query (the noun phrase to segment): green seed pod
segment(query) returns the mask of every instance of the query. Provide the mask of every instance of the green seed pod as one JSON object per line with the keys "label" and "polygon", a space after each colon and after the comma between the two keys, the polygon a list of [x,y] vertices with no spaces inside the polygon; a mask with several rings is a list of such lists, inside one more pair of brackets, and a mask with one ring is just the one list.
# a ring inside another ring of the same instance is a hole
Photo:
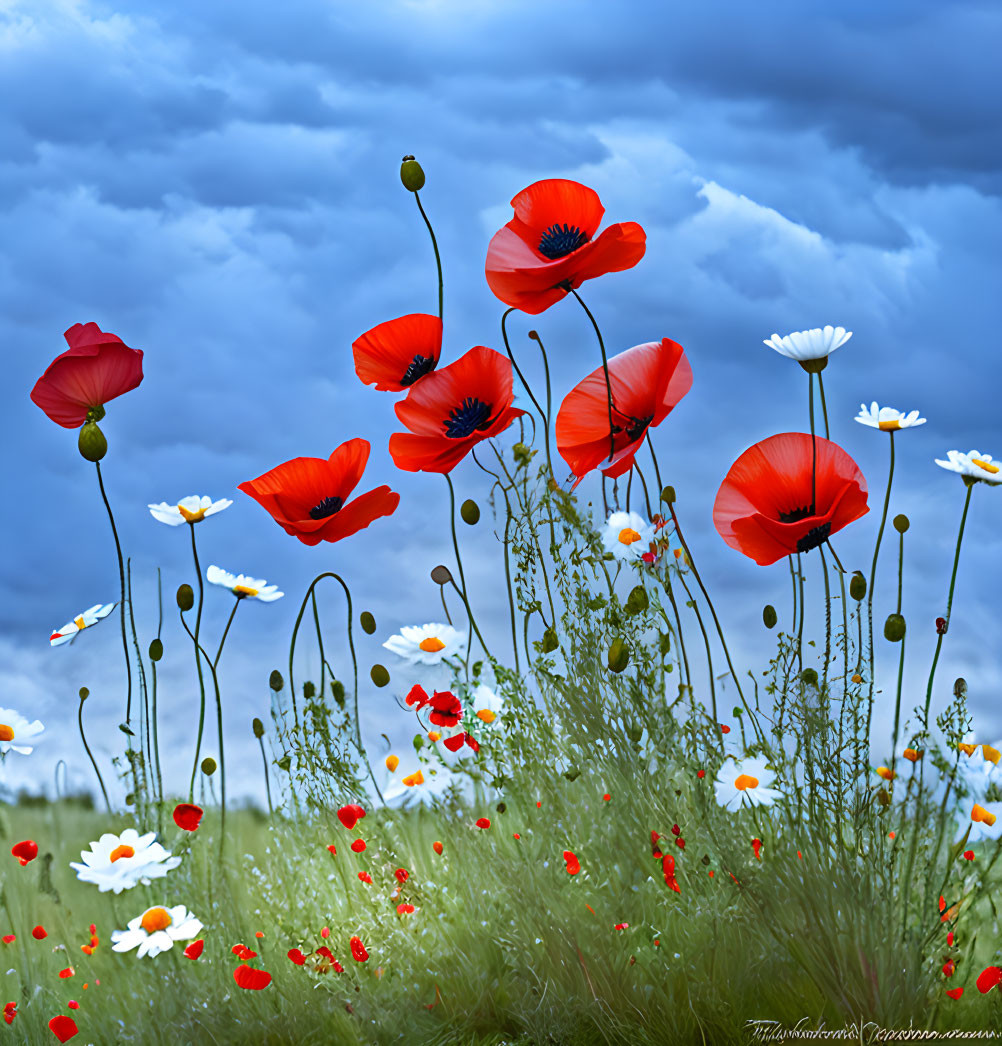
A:
{"label": "green seed pod", "polygon": [[548,653],[558,649],[559,642],[556,630],[552,626],[545,629],[541,642],[541,649],[543,653]]}
{"label": "green seed pod", "polygon": [[78,450],[86,460],[93,462],[99,462],[107,452],[108,446],[106,438],[96,423],[88,422],[82,426],[78,438]]}
{"label": "green seed pod", "polygon": [[858,602],[865,598],[867,590],[867,582],[862,572],[857,570],[852,575],[849,588],[851,597]]}
{"label": "green seed pod", "polygon": [[433,582],[439,585],[443,586],[450,583],[453,579],[451,572],[446,566],[440,564],[433,568],[430,575]]}
{"label": "green seed pod", "polygon": [[163,653],[163,646],[162,641],[158,638],[151,641],[149,648],[149,656],[152,662],[158,662],[162,659]]}
{"label": "green seed pod", "polygon": [[135,795],[133,792],[129,792],[125,797],[125,803],[127,806],[131,806],[135,805]]}
{"label": "green seed pod", "polygon": [[365,611],[360,616],[360,625],[363,631],[369,635],[373,634],[376,630],[376,623],[374,617],[371,612]]}
{"label": "green seed pod", "polygon": [[631,615],[636,615],[644,612],[649,609],[649,598],[645,588],[641,585],[637,585],[631,591],[626,602],[625,607],[626,612]]}
{"label": "green seed pod", "polygon": [[625,640],[621,637],[616,637],[610,646],[608,653],[607,661],[609,669],[615,673],[622,672],[628,665],[630,658],[630,650]]}
{"label": "green seed pod", "polygon": [[201,771],[207,776],[214,774],[217,768],[217,763],[215,759],[210,756],[206,756],[201,762]]}
{"label": "green seed pod", "polygon": [[194,602],[194,595],[192,587],[187,584],[183,584],[177,589],[176,596],[177,605],[182,612],[192,609]]}
{"label": "green seed pod", "polygon": [[372,665],[370,672],[370,676],[373,682],[376,686],[381,688],[386,686],[390,681],[390,675],[387,669],[381,664]]}
{"label": "green seed pod", "polygon": [[463,503],[460,510],[460,514],[464,522],[472,526],[478,523],[481,515],[479,507],[476,502],[471,499],[467,499]]}
{"label": "green seed pod", "polygon": [[269,686],[276,693],[281,691],[284,686],[284,680],[282,674],[276,669],[271,672],[269,678]]}
{"label": "green seed pod", "polygon": [[884,635],[886,639],[892,642],[899,642],[904,638],[906,629],[905,619],[901,614],[893,613],[887,617],[884,627]]}
{"label": "green seed pod", "polygon": [[806,668],[801,674],[801,680],[804,684],[817,686],[818,682],[818,674],[816,670],[812,668]]}
{"label": "green seed pod", "polygon": [[339,707],[343,708],[345,703],[345,688],[343,683],[339,680],[334,680],[331,685],[333,698]]}
{"label": "green seed pod", "polygon": [[963,677],[959,677],[955,681],[953,689],[954,696],[958,699],[966,697],[968,689],[967,681]]}
{"label": "green seed pod", "polygon": [[765,627],[771,629],[775,627],[778,620],[778,616],[775,607],[768,603],[763,609],[762,616]]}
{"label": "green seed pod", "polygon": [[898,514],[893,518],[892,523],[894,527],[900,534],[904,534],[909,529],[910,523],[909,518],[903,514]]}
{"label": "green seed pod", "polygon": [[406,189],[411,192],[418,192],[425,184],[425,175],[420,165],[412,155],[405,155],[402,160],[400,171],[401,182]]}
{"label": "green seed pod", "polygon": [[673,486],[669,485],[662,490],[660,497],[661,501],[669,505],[673,504],[676,500],[676,493]]}
{"label": "green seed pod", "polygon": [[415,734],[413,741],[413,746],[415,751],[419,751],[423,748],[425,743],[425,737],[421,734]]}
{"label": "green seed pod", "polygon": [[259,718],[255,717],[252,721],[252,729],[255,738],[259,739],[264,736],[264,726],[262,722]]}
{"label": "green seed pod", "polygon": [[303,695],[305,700],[311,700],[315,695],[316,691],[315,684],[311,681],[306,681],[303,685]]}
{"label": "green seed pod", "polygon": [[79,688],[78,694],[81,701],[86,700],[89,696],[90,692],[88,687],[83,686]]}

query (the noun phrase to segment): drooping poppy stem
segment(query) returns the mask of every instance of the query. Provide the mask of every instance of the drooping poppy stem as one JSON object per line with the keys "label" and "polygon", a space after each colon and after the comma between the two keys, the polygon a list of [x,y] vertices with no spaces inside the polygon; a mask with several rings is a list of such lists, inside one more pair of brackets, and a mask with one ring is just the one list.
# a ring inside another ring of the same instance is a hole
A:
{"label": "drooping poppy stem", "polygon": [[78,711],[78,723],[81,740],[98,780],[106,806],[108,814],[112,815],[112,810],[104,782],[97,763],[94,757],[86,738],[83,723],[83,709],[85,698],[81,696]]}
{"label": "drooping poppy stem", "polygon": [[[296,639],[307,605],[317,584],[325,578],[333,578],[340,584],[346,596],[347,608],[347,631],[349,648],[353,669],[353,710],[356,746],[360,756],[364,761],[380,802],[383,803],[383,797],[362,741],[358,701],[358,664],[353,638],[353,614],[351,594],[347,584],[340,575],[334,572],[323,572],[314,578],[305,595],[296,619],[290,644],[289,665],[289,681],[290,691],[295,703],[295,690],[293,674],[293,662]],[[295,722],[298,728],[298,716]]]}
{"label": "drooping poppy stem", "polygon": [[323,641],[315,590],[311,595],[312,612],[317,636],[321,667],[320,678],[319,692],[322,698],[325,698],[325,685],[326,660]]}
{"label": "drooping poppy stem", "polygon": [[415,190],[413,194],[418,208],[428,230],[432,244],[436,262],[438,278],[438,307],[439,319],[443,320],[443,302],[444,286],[442,265],[436,237],[431,223],[420,201],[419,192]]}
{"label": "drooping poppy stem", "polygon": [[238,595],[235,599],[234,604],[221,637],[218,649],[215,657],[212,662],[213,668],[217,668],[226,639],[237,610],[243,597]]}
{"label": "drooping poppy stem", "polygon": [[599,327],[593,315],[576,290],[571,287],[570,291],[578,301],[591,322],[599,344],[608,398],[608,413],[610,433],[610,459],[615,455],[615,429],[612,414],[614,407],[607,356],[603,338]]}
{"label": "drooping poppy stem", "polygon": [[273,815],[274,811],[271,797],[269,772],[267,756],[266,755],[262,736],[258,738],[262,758],[267,800],[268,804],[269,815]]}
{"label": "drooping poppy stem", "polygon": [[[193,802],[195,782],[199,765],[200,752],[204,728],[206,697],[199,642],[200,624],[204,595],[204,589],[195,536],[195,524],[189,521],[192,551],[198,583],[198,596],[195,628],[192,636],[195,649],[195,656],[200,694],[200,702],[199,721],[195,753],[189,791],[189,802]],[[188,632],[187,625],[184,621],[182,611],[182,622]],[[207,656],[205,660],[211,664]]]}
{"label": "drooping poppy stem", "polygon": [[887,517],[895,464],[894,430],[889,431],[890,443],[889,471],[882,512],[873,557],[867,595],[868,643],[869,668],[868,707],[867,723],[871,721],[874,696],[875,654],[873,642],[873,604],[876,569],[880,547]]}

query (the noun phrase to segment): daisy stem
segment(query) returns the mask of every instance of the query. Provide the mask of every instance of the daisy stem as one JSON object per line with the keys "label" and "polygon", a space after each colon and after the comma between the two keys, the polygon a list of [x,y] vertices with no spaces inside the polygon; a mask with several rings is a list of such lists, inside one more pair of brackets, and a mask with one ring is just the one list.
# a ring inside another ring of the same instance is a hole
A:
{"label": "daisy stem", "polygon": [[273,815],[274,812],[271,795],[268,763],[262,736],[258,738],[263,763],[264,777],[266,788],[266,793],[268,805],[269,815]]}
{"label": "daisy stem", "polygon": [[239,605],[243,598],[239,596],[235,598],[234,606],[228,618],[227,623],[222,634],[216,656],[212,663],[213,668],[217,667],[219,662],[225,641]]}
{"label": "daisy stem", "polygon": [[823,381],[823,374],[818,371],[818,378],[820,398],[822,408],[825,431],[825,438],[830,440],[830,433]]}
{"label": "daisy stem", "polygon": [[[875,546],[867,594],[868,644],[869,665],[868,710],[867,720],[868,726],[871,721],[874,693],[875,655],[873,643],[873,605],[875,578],[877,562],[888,511],[895,463],[895,452],[894,433],[892,429],[889,433],[890,439],[890,453],[888,478],[881,519]],[[867,743],[870,741],[867,734]]]}
{"label": "daisy stem", "polygon": [[608,404],[608,413],[610,433],[610,459],[615,455],[615,430],[612,415],[614,407],[608,363],[606,351],[600,329],[593,315],[575,289],[571,288],[570,292],[576,298],[590,320],[598,340],[602,359],[602,364],[607,392]]}
{"label": "daisy stem", "polygon": [[444,286],[442,265],[437,241],[431,224],[421,203],[418,191],[414,191],[413,194],[419,210],[428,230],[432,244],[436,262],[438,278],[438,309],[440,321],[443,320],[443,300]]}
{"label": "daisy stem", "polygon": [[197,553],[194,522],[189,522],[192,551],[198,583],[198,598],[195,629],[192,637],[194,643],[196,664],[200,693],[200,707],[197,739],[189,792],[189,802],[194,802],[194,787],[199,764],[199,759],[204,727],[205,711],[205,687],[201,661],[201,657],[199,641],[200,625],[204,594],[202,576]]}
{"label": "daisy stem", "polygon": [[840,793],[842,790],[842,752],[844,741],[844,716],[849,684],[849,634],[848,611],[846,599],[845,576],[845,569],[830,542],[826,541],[832,555],[838,572],[842,613],[844,653],[843,666],[843,685],[840,705],[838,742],[839,760],[839,775]]}
{"label": "daisy stem", "polygon": [[83,745],[93,767],[99,783],[108,813],[111,815],[112,810],[104,782],[96,761],[86,739],[83,723],[83,716],[84,698],[81,697],[78,712],[78,722],[80,735]]}
{"label": "daisy stem", "polygon": [[[902,636],[900,643],[900,651],[895,710],[892,747],[892,766],[898,750],[900,713],[903,683],[903,677],[905,662],[905,644],[906,636]],[[904,533],[899,531],[899,566],[897,612],[900,616],[902,608],[902,587],[904,544]]]}
{"label": "daisy stem", "polygon": [[808,372],[809,378],[809,416],[812,447],[812,483],[810,513],[813,517],[816,513],[816,473],[817,455],[814,412],[813,372]]}

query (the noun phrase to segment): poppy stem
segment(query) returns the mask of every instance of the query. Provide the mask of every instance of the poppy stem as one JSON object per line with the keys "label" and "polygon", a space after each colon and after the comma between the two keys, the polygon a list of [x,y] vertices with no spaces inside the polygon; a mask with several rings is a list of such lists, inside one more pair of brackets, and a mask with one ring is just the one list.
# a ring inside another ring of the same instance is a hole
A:
{"label": "poppy stem", "polygon": [[[550,387],[548,365],[543,352],[544,366],[546,370],[547,398],[548,407],[545,411],[537,399],[514,357],[510,344],[506,328],[507,318],[513,312],[517,310],[513,307],[508,309],[502,314],[501,321],[502,335],[507,355],[526,392],[544,423],[544,429],[546,436],[546,453],[551,475],[555,478],[552,466],[549,443],[549,425]],[[536,338],[537,342],[542,350],[542,343]]]}
{"label": "poppy stem", "polygon": [[326,680],[325,675],[327,662],[325,656],[322,634],[315,591],[311,595],[312,610],[318,642],[321,669],[319,691],[321,698],[325,698],[325,688]]}
{"label": "poppy stem", "polygon": [[606,350],[600,329],[593,315],[576,290],[571,288],[570,292],[576,298],[590,320],[599,343],[607,392],[608,404],[608,413],[610,432],[610,460],[615,456],[615,429],[613,423],[612,413],[614,408],[613,397]]}
{"label": "poppy stem", "polygon": [[799,584],[799,610],[797,642],[798,672],[803,673],[803,637],[804,615],[804,579],[801,555],[798,551],[797,556],[797,573]]}
{"label": "poppy stem", "polygon": [[[152,707],[151,711],[153,756],[157,782],[158,808],[158,829],[162,834],[162,813],[163,793],[162,772],[159,748],[158,733],[157,688],[157,661],[151,658]],[[158,566],[157,573],[158,610],[157,638],[159,642],[162,629],[163,610],[162,605],[162,584],[161,571]]]}
{"label": "poppy stem", "polygon": [[[139,646],[135,624],[131,585],[131,556],[126,559],[126,587],[130,626],[137,660],[141,700],[140,709],[140,754],[142,765],[144,799],[148,797],[150,785],[149,766],[150,759],[149,754],[149,702],[144,665]],[[144,734],[146,758],[143,756],[144,748]]]}
{"label": "poppy stem", "polygon": [[[688,597],[689,604],[693,609],[703,636],[708,664],[708,672],[713,721],[719,728],[719,724],[711,649],[707,631],[704,625],[697,603],[683,577],[680,572],[679,578]],[[723,751],[723,737],[721,733],[721,747]]]}
{"label": "poppy stem", "polygon": [[[649,521],[652,517],[653,513],[647,484],[644,476],[638,464],[634,460],[633,470],[635,470],[639,477],[643,487],[647,512]],[[629,502],[626,509],[629,511]],[[628,502],[629,500],[629,492],[628,494]],[[632,470],[631,475],[632,478]]]}
{"label": "poppy stem", "polygon": [[647,429],[646,438],[650,452],[655,472],[655,478],[657,485],[658,498],[663,490],[661,475],[657,458],[651,437],[649,428]]}
{"label": "poppy stem", "polygon": [[212,663],[213,668],[217,667],[229,630],[241,601],[242,597],[236,597],[233,608],[221,637],[216,656]]}
{"label": "poppy stem", "polygon": [[818,372],[819,391],[825,430],[825,438],[830,440],[830,434],[823,380],[823,374]]}
{"label": "poppy stem", "polygon": [[[205,687],[201,661],[199,638],[200,632],[200,624],[204,595],[202,576],[197,551],[195,535],[195,526],[193,522],[189,522],[192,551],[198,583],[198,599],[195,628],[192,638],[194,642],[197,674],[199,682],[200,696],[200,703],[199,722],[195,753],[189,791],[189,802],[194,802],[194,787],[199,764],[199,759],[204,727],[205,709]],[[182,621],[187,632],[187,625],[184,621],[182,612]]]}
{"label": "poppy stem", "polygon": [[[899,725],[905,661],[905,646],[906,636],[902,636],[900,643],[900,652],[892,746],[892,760],[896,757],[899,737]],[[902,589],[904,542],[904,533],[899,531],[899,577],[897,607],[897,613],[901,615],[902,605]],[[893,760],[890,765],[893,766]]]}
{"label": "poppy stem", "polygon": [[814,376],[813,372],[809,372],[809,415],[812,446],[812,482],[810,513],[813,517],[816,513],[816,491],[817,453],[815,427],[813,382]]}
{"label": "poppy stem", "polygon": [[539,347],[543,361],[546,391],[546,411],[543,418],[546,456],[551,476],[555,480],[552,464],[550,448],[550,439],[552,404],[552,394],[550,374],[546,352],[538,332],[532,330],[528,336],[536,342]]}
{"label": "poppy stem", "polygon": [[[872,709],[874,698],[875,654],[873,642],[873,604],[876,568],[879,552],[888,512],[895,462],[895,452],[894,433],[892,429],[889,433],[890,439],[890,452],[888,477],[881,519],[878,530],[867,593],[868,643],[869,667],[868,708],[867,723],[871,723]],[[869,743],[869,735],[867,735],[867,743]]]}
{"label": "poppy stem", "polygon": [[258,738],[262,758],[267,799],[268,805],[269,815],[273,815],[274,812],[271,795],[268,763],[262,736]]}
{"label": "poppy stem", "polygon": [[92,765],[98,780],[109,816],[113,813],[110,802],[103,779],[95,759],[86,738],[83,723],[83,714],[84,698],[81,698],[79,703],[78,716],[79,731],[83,745]]}
{"label": "poppy stem", "polygon": [[826,622],[826,632],[824,662],[822,676],[822,696],[828,696],[828,681],[829,663],[831,659],[831,599],[830,582],[827,564],[823,551],[823,545],[819,545],[818,549],[821,561],[825,592]]}
{"label": "poppy stem", "polygon": [[[451,477],[448,473],[443,473],[449,488],[450,500],[450,521],[453,544],[462,588],[456,588],[461,597],[466,609],[470,626],[475,633],[487,657],[491,660],[491,656],[477,627],[473,613],[469,603],[463,566],[460,554],[456,527],[455,492]],[[467,659],[467,674],[469,671],[469,653]]]}
{"label": "poppy stem", "polygon": [[430,221],[420,201],[419,192],[415,190],[413,196],[430,235],[436,262],[438,277],[438,310],[440,321],[443,320],[443,294],[444,286],[442,265],[436,237]]}

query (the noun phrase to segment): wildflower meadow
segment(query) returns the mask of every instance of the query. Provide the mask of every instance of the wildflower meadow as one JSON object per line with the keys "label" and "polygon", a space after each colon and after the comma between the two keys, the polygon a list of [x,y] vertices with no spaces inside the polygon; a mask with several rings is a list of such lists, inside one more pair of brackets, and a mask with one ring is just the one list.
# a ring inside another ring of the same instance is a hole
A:
{"label": "wildflower meadow", "polygon": [[[726,1044],[753,1041],[757,1024],[981,1032],[1002,1026],[998,856],[1002,847],[1002,745],[969,714],[966,681],[937,671],[950,631],[968,517],[996,511],[1002,465],[984,451],[942,448],[937,525],[956,537],[952,560],[934,563],[941,607],[908,604],[910,521],[894,504],[913,464],[909,432],[926,421],[910,403],[863,403],[856,417],[830,413],[825,392],[853,369],[853,332],[833,324],[788,333],[746,332],[764,359],[785,356],[802,389],[802,426],[755,440],[732,428],[733,460],[706,467],[715,492],[711,518],[700,518],[672,473],[678,453],[700,455],[698,426],[675,427],[673,411],[708,373],[699,348],[652,328],[649,340],[629,347],[589,300],[589,287],[645,265],[644,216],[609,213],[588,184],[549,176],[512,190],[509,220],[455,264],[479,268],[502,309],[482,317],[482,345],[452,340],[434,216],[447,206],[412,155],[380,190],[413,196],[413,226],[399,231],[425,243],[430,298],[405,315],[353,315],[355,394],[396,422],[387,449],[396,470],[424,474],[428,511],[442,515],[442,545],[428,551],[426,599],[404,626],[376,619],[353,572],[352,536],[406,510],[397,491],[365,477],[371,446],[329,416],[316,422],[329,456],[266,460],[234,490],[175,490],[148,507],[150,532],[191,552],[184,577],[156,576],[158,607],[132,600],[134,569],[115,517],[131,494],[116,471],[116,402],[144,385],[144,353],[113,320],[79,317],[29,390],[38,426],[62,425],[73,469],[88,473],[109,540],[86,554],[103,559],[115,601],[78,609],[52,598],[51,656],[71,658],[99,632],[113,635],[121,757],[110,763],[91,746],[88,687],[64,696],[66,716],[43,724],[31,708],[0,707],[0,759],[31,760],[47,734],[76,735],[92,782],[88,794],[0,809],[5,851],[0,911],[6,994],[1,1038],[30,1043]],[[782,606],[754,594],[756,663],[739,658],[699,558],[712,541],[784,581]],[[261,511],[275,520],[274,543],[298,541],[316,555],[316,576],[304,592],[281,592],[264,546],[251,564],[208,559],[203,544]],[[241,718],[263,787],[258,805],[233,802],[223,708],[239,717],[247,695],[227,689],[222,654],[250,662],[272,714]],[[175,711],[157,676],[169,662],[182,667],[197,703],[182,775],[166,772],[158,731]],[[568,388],[551,381],[548,313],[575,309],[591,337],[576,348],[580,377]],[[288,659],[270,665],[240,639],[243,605],[258,602],[288,634]],[[465,544],[476,527],[496,535],[491,586],[473,586]],[[363,728],[362,703],[394,693],[392,734],[414,739],[396,745]],[[881,442],[887,473],[866,478],[851,454],[863,439]],[[843,533],[866,525],[874,536],[871,553],[854,563],[839,549]],[[380,663],[359,657],[359,635],[380,639]],[[165,640],[168,619],[180,622],[185,641]],[[875,729],[877,701],[894,726]]]}

